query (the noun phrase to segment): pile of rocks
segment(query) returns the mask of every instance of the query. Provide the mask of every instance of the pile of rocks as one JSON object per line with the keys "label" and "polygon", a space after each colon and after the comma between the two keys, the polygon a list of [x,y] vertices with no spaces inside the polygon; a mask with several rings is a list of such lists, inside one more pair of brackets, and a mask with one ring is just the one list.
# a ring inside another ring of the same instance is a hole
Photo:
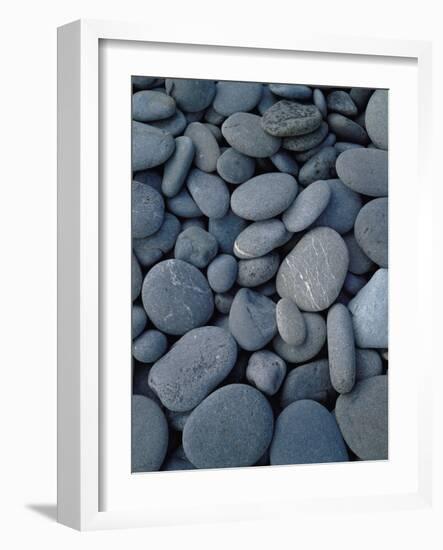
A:
{"label": "pile of rocks", "polygon": [[384,459],[388,457],[388,121],[388,91],[379,90],[142,77],[133,77],[132,190],[133,407],[132,412],[132,471],[170,470]]}

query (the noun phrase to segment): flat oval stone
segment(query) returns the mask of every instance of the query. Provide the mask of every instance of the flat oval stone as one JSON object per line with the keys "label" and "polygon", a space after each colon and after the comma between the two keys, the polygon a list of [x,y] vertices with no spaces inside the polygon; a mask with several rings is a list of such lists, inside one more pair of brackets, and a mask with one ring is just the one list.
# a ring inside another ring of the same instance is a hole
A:
{"label": "flat oval stone", "polygon": [[327,104],[329,111],[333,111],[341,114],[345,116],[356,116],[358,111],[357,107],[351,97],[348,93],[342,90],[336,90],[327,95]]}
{"label": "flat oval stone", "polygon": [[373,197],[384,197],[388,195],[388,153],[382,150],[363,148],[354,148],[346,151],[339,155],[337,159],[336,166],[337,173],[340,179],[349,187],[356,192]]}
{"label": "flat oval stone", "polygon": [[311,359],[319,353],[326,341],[326,323],[321,315],[313,313],[303,313],[306,326],[306,337],[304,341],[301,345],[295,346],[287,344],[279,335],[273,341],[273,348],[278,355],[290,363],[302,363]]}
{"label": "flat oval stone", "polygon": [[271,407],[265,397],[256,389],[243,384],[232,384],[217,390],[204,400],[192,413],[186,423],[183,433],[183,445],[187,458],[198,468],[213,468],[251,466],[259,460],[266,450],[272,438],[274,421]]}
{"label": "flat oval stone", "polygon": [[147,317],[145,312],[142,306],[135,304],[132,308],[132,340],[138,337],[144,330],[146,326],[147,322]]}
{"label": "flat oval stone", "polygon": [[172,135],[159,129],[144,123],[133,121],[132,124],[132,171],[138,171],[148,169],[162,164],[173,154],[175,147],[175,142]]}
{"label": "flat oval stone", "polygon": [[270,84],[269,88],[274,94],[287,99],[308,100],[312,97],[312,90],[308,86],[296,84]]}
{"label": "flat oval stone", "polygon": [[164,131],[171,134],[175,137],[181,135],[185,129],[188,123],[185,116],[182,111],[176,109],[175,113],[171,117],[160,120],[150,122],[150,125],[156,128]]}
{"label": "flat oval stone", "polygon": [[253,176],[255,169],[255,161],[254,159],[243,154],[230,147],[221,154],[217,161],[217,172],[223,179],[229,183],[236,184],[240,184],[251,178]]}
{"label": "flat oval stone", "polygon": [[269,157],[276,153],[280,147],[281,141],[278,137],[271,135],[264,131],[261,124],[261,117],[250,113],[243,113],[239,112],[232,115],[225,120],[221,129],[224,137],[231,147],[245,155],[256,158],[264,158]]}
{"label": "flat oval stone", "polygon": [[324,147],[304,164],[300,170],[299,175],[299,181],[304,187],[318,180],[326,180],[334,177],[336,173],[335,166],[337,154],[334,147]]}
{"label": "flat oval stone", "polygon": [[246,220],[236,215],[229,209],[226,215],[221,218],[215,219],[213,218],[209,219],[208,231],[215,236],[219,244],[219,248],[222,253],[233,254],[234,243],[236,238],[247,225]]}
{"label": "flat oval stone", "polygon": [[165,164],[161,186],[162,193],[167,197],[173,197],[178,194],[185,181],[193,161],[195,152],[194,144],[191,138],[186,136],[181,136],[175,139],[175,151]]}
{"label": "flat oval stone", "polygon": [[283,261],[277,274],[277,290],[280,296],[291,298],[301,310],[312,312],[325,310],[335,301],[341,290],[347,272],[349,261],[349,256],[347,248],[343,240],[338,233],[327,227],[318,227],[307,233],[298,243],[289,255]]}
{"label": "flat oval stone", "polygon": [[299,169],[298,163],[292,155],[286,151],[282,150],[277,151],[270,159],[276,168],[281,172],[293,175],[295,177],[298,175]]}
{"label": "flat oval stone", "polygon": [[168,252],[173,248],[181,227],[179,220],[172,214],[166,212],[164,218],[163,223],[158,231],[148,237],[141,239],[133,239],[133,249],[136,256],[142,266],[147,267],[151,266],[161,259],[164,254]]}
{"label": "flat oval stone", "polygon": [[167,200],[167,206],[170,211],[176,215],[185,218],[190,218],[201,217],[203,213],[198,206],[186,189],[183,189],[173,197]]}
{"label": "flat oval stone", "polygon": [[296,346],[302,345],[306,338],[306,326],[305,319],[295,303],[290,298],[281,298],[276,305],[276,319],[278,331],[282,339],[289,345]]}
{"label": "flat oval stone", "polygon": [[282,220],[287,230],[293,232],[297,232],[302,231],[311,225],[320,215],[324,211],[328,204],[331,196],[331,191],[330,187],[326,181],[319,180],[311,184],[298,195],[293,203],[283,214]]}
{"label": "flat oval stone", "polygon": [[206,109],[211,103],[215,94],[215,82],[211,80],[187,79],[165,79],[166,92],[173,97],[180,108],[190,113],[195,113]]}
{"label": "flat oval stone", "polygon": [[293,176],[286,174],[276,172],[263,174],[254,177],[241,185],[235,189],[231,196],[231,208],[237,215],[245,219],[253,221],[259,221],[272,218],[280,214],[290,205],[297,195],[298,189],[297,182]]}
{"label": "flat oval stone", "polygon": [[212,293],[205,277],[197,268],[181,260],[171,259],[158,263],[149,271],[144,280],[142,290],[142,297],[144,308],[150,319],[159,330],[168,334],[180,335],[207,322],[212,315],[214,306]]}
{"label": "flat oval stone", "polygon": [[280,387],[286,375],[286,364],[279,356],[272,352],[267,350],[254,352],[250,357],[246,371],[246,377],[248,381],[258,389],[267,395],[271,396],[276,394]]}
{"label": "flat oval stone", "polygon": [[356,348],[356,379],[357,381],[383,374],[383,367],[381,358],[378,352],[374,350],[368,349],[360,349]]}
{"label": "flat oval stone", "polygon": [[153,400],[141,395],[133,395],[132,400],[131,423],[131,440],[132,444],[131,453],[131,468],[132,472],[137,472],[158,471],[162,464],[166,454],[168,445],[168,427],[166,419],[161,409]]}
{"label": "flat oval stone", "polygon": [[132,185],[132,236],[135,238],[143,238],[151,235],[158,231],[162,224],[164,219],[164,202],[162,196],[152,187],[133,180]]}
{"label": "flat oval stone", "polygon": [[365,379],[358,382],[351,393],[339,396],[336,403],[335,415],[342,434],[347,444],[358,457],[363,460],[383,460],[388,459],[388,379],[386,374]]}
{"label": "flat oval stone", "polygon": [[363,145],[367,145],[369,141],[368,136],[364,128],[352,120],[338,113],[328,114],[327,121],[331,130],[339,140]]}
{"label": "flat oval stone", "polygon": [[342,234],[346,233],[353,228],[355,221],[363,203],[361,197],[356,193],[350,189],[339,179],[325,180],[330,189],[330,199],[326,207],[315,222],[315,226],[327,226]]}
{"label": "flat oval stone", "polygon": [[273,136],[281,137],[298,136],[310,133],[318,129],[322,122],[322,117],[321,113],[315,105],[299,103],[294,101],[282,100],[276,103],[265,112],[261,121],[262,126],[267,133]]}
{"label": "flat oval stone", "polygon": [[378,269],[368,282],[349,303],[348,307],[352,314],[355,340],[356,345],[361,348],[388,348],[388,269]]}
{"label": "flat oval stone", "polygon": [[388,267],[388,198],[377,198],[367,203],[360,211],[355,221],[354,233],[357,243],[368,257],[381,267]]}
{"label": "flat oval stone", "polygon": [[285,380],[281,391],[280,400],[281,407],[285,408],[295,401],[307,399],[313,400],[322,403],[327,403],[334,392],[330,377],[329,365],[327,359],[323,359],[298,366],[290,371]]}
{"label": "flat oval stone", "polygon": [[186,184],[190,194],[201,211],[209,218],[223,218],[227,213],[229,208],[230,196],[229,191],[225,183],[219,176],[212,174],[208,174],[198,169],[192,169],[188,176]]}
{"label": "flat oval stone", "polygon": [[147,330],[132,343],[132,356],[138,361],[144,363],[153,363],[163,356],[166,351],[168,345],[166,336],[158,330]]}
{"label": "flat oval stone", "polygon": [[274,435],[270,449],[270,465],[325,463],[349,461],[346,447],[334,416],[323,405],[311,400],[301,400],[293,403],[284,409],[277,419]]}
{"label": "flat oval stone", "polygon": [[131,273],[131,286],[132,302],[140,295],[142,284],[143,278],[140,266],[134,254],[132,254]]}
{"label": "flat oval stone", "polygon": [[259,257],[265,255],[286,242],[292,236],[286,229],[283,223],[278,219],[271,219],[252,223],[239,234],[234,244],[234,255],[241,259],[250,259]]}
{"label": "flat oval stone", "polygon": [[319,109],[324,119],[327,117],[327,102],[325,97],[323,93],[320,89],[314,89],[313,94],[313,102],[315,106]]}
{"label": "flat oval stone", "polygon": [[145,122],[154,121],[170,117],[174,114],[176,109],[175,102],[173,99],[164,93],[152,90],[144,90],[135,93],[132,97],[132,116],[135,121]]}
{"label": "flat oval stone", "polygon": [[260,100],[262,93],[263,87],[261,83],[247,82],[219,81],[216,86],[216,94],[213,103],[213,107],[215,111],[227,117],[237,112],[248,112],[255,108]]}
{"label": "flat oval stone", "polygon": [[192,330],[178,340],[171,350],[152,366],[149,375],[149,384],[151,388],[158,396],[165,407],[172,411],[188,411],[196,407],[229,373],[237,360],[237,347],[235,341],[227,330],[217,327],[207,326]]}
{"label": "flat oval stone", "polygon": [[291,151],[298,152],[303,152],[311,149],[319,145],[325,138],[328,134],[328,126],[326,122],[322,122],[320,126],[314,131],[304,135],[288,137],[284,138],[283,143],[283,148]]}
{"label": "flat oval stone", "polygon": [[198,169],[208,173],[215,171],[218,159],[220,155],[220,149],[216,139],[213,134],[207,126],[199,122],[192,122],[186,129],[184,135],[191,139],[195,148],[194,163]]}
{"label": "flat oval stone", "polygon": [[260,294],[245,288],[241,288],[237,293],[231,307],[229,317],[229,325],[231,333],[234,337],[241,348],[250,351],[255,351],[263,347],[272,340],[277,331],[275,316],[275,305],[273,301],[266,297]]}
{"label": "flat oval stone", "polygon": [[356,364],[353,328],[351,316],[348,309],[343,304],[337,303],[328,310],[327,321],[327,331],[328,353],[329,364],[331,381],[334,388],[338,393],[347,393],[352,390],[355,382],[356,374]]}
{"label": "flat oval stone", "polygon": [[279,267],[279,254],[276,252],[272,252],[258,258],[247,260],[240,260],[238,263],[238,269],[237,282],[239,286],[246,287],[256,287],[265,283],[274,277]]}
{"label": "flat oval stone", "polygon": [[219,293],[224,293],[231,289],[237,279],[238,267],[237,261],[233,256],[226,254],[221,254],[212,261],[208,267],[207,274],[207,278],[210,285],[214,292]]}
{"label": "flat oval stone", "polygon": [[388,90],[376,90],[370,98],[365,113],[365,119],[366,129],[372,142],[381,149],[388,149]]}
{"label": "flat oval stone", "polygon": [[218,244],[214,236],[205,230],[199,227],[189,227],[180,233],[175,244],[174,257],[187,262],[199,268],[204,268],[210,263],[217,254]]}

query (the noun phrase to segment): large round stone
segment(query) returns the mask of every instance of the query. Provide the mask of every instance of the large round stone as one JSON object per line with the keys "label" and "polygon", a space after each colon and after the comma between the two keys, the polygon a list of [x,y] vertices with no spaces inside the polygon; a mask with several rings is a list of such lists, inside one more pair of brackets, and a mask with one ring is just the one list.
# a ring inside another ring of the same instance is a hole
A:
{"label": "large round stone", "polygon": [[187,127],[184,135],[192,140],[195,148],[194,163],[197,168],[205,172],[214,172],[220,155],[220,149],[216,139],[210,130],[208,126],[199,122],[193,122]]}
{"label": "large round stone", "polygon": [[372,142],[378,147],[382,149],[388,149],[388,90],[376,90],[372,95],[368,103],[365,114],[365,122],[367,131]]}
{"label": "large round stone", "polygon": [[360,211],[355,221],[354,233],[357,242],[365,254],[372,260],[381,267],[388,267],[388,198],[377,198],[366,204]]}
{"label": "large round stone", "polygon": [[276,103],[272,106],[263,114],[262,125],[268,134],[280,137],[297,136],[311,133],[317,129],[322,123],[322,116],[320,111],[315,105],[299,103],[294,101],[282,100]]}
{"label": "large round stone", "polygon": [[351,189],[356,192],[373,197],[383,197],[388,195],[388,153],[382,150],[365,148],[353,148],[345,151],[338,156],[336,163],[336,168],[339,178]]}
{"label": "large round stone", "polygon": [[132,395],[131,432],[131,437],[132,447],[131,456],[132,472],[158,471],[160,468],[165,457],[168,445],[168,428],[167,421],[160,407],[153,400],[141,395]]}
{"label": "large round stone", "polygon": [[269,157],[276,153],[280,147],[281,141],[280,139],[269,134],[264,131],[261,125],[261,117],[250,113],[245,113],[239,112],[232,115],[225,120],[221,128],[223,136],[232,147],[241,153],[248,156],[256,158],[264,158]]}

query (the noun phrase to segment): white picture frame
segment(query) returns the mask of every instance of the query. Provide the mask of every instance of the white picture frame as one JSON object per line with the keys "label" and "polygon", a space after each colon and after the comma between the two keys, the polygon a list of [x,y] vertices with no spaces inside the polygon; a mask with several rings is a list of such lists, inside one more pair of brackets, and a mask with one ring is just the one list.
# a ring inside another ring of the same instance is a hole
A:
{"label": "white picture frame", "polygon": [[[431,46],[425,42],[318,36],[298,33],[296,37],[265,38],[249,32],[247,36],[193,35],[191,44],[185,29],[168,34],[144,25],[95,21],[78,21],[60,28],[58,35],[58,135],[58,280],[58,522],[82,530],[272,517],[291,518],[291,514],[334,509],[344,513],[357,508],[366,512],[406,508],[432,511],[433,482],[431,425],[432,403],[423,386],[437,375],[432,369],[432,332],[423,328],[417,320],[432,315],[432,287],[421,265],[432,266],[432,244],[422,237],[432,230],[433,181],[429,176]],[[392,266],[390,284],[390,460],[385,462],[215,470],[130,475],[129,373],[122,364],[130,361],[129,311],[130,251],[130,186],[117,184],[130,178],[130,134],[126,131],[130,120],[129,75],[136,74],[272,81],[292,81],[282,77],[290,62],[298,70],[293,82],[319,83],[316,76],[321,67],[324,83],[386,87],[393,91],[390,112],[390,179],[391,185],[390,234]],[[407,139],[401,131],[401,105],[412,105],[409,130],[418,140]],[[418,181],[420,201],[417,219],[407,218],[416,203],[408,193]],[[404,290],[414,288],[408,305],[412,322],[404,320]],[[412,253],[414,266],[404,275],[406,255]],[[414,362],[420,350],[421,370],[414,369]],[[407,153],[408,171],[399,160]],[[406,436],[401,427],[406,421],[409,427]],[[403,394],[408,394],[408,408],[402,401]],[[143,501],[147,491],[156,498]],[[407,340],[407,351],[398,344]],[[297,495],[287,488],[297,486]],[[404,181],[402,190],[394,183]]]}

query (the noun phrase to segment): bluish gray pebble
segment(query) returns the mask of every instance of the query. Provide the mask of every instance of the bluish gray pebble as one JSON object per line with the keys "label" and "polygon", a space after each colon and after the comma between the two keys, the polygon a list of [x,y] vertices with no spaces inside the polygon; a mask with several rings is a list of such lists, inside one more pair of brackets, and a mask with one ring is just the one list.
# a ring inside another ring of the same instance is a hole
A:
{"label": "bluish gray pebble", "polygon": [[316,88],[313,92],[313,102],[315,106],[319,109],[324,119],[326,119],[327,115],[327,104],[326,99],[323,93],[320,89]]}
{"label": "bluish gray pebble", "polygon": [[219,244],[219,248],[222,253],[233,254],[234,241],[247,225],[246,220],[236,215],[229,209],[226,215],[218,219],[210,218],[208,226],[208,231],[215,236]]}
{"label": "bluish gray pebble", "polygon": [[315,226],[326,226],[331,228],[341,234],[347,233],[353,227],[358,214],[363,204],[360,195],[351,190],[338,179],[330,179],[325,181],[330,188],[331,194],[330,199],[326,207],[315,222]]}
{"label": "bluish gray pebble", "polygon": [[144,330],[146,326],[147,322],[147,317],[145,312],[142,306],[135,304],[132,308],[132,338],[134,339],[141,334]]}
{"label": "bluish gray pebble", "polygon": [[338,140],[350,142],[365,145],[369,144],[369,138],[364,128],[352,120],[338,113],[332,113],[327,116],[327,121],[331,130],[336,136]]}
{"label": "bluish gray pebble", "polygon": [[356,143],[340,142],[336,142],[335,144],[335,148],[337,152],[338,156],[339,155],[345,151],[352,149],[364,149],[364,146]]}
{"label": "bluish gray pebble", "polygon": [[200,217],[204,214],[197,205],[187,190],[183,188],[179,193],[172,197],[167,200],[167,208],[174,214],[181,217],[186,218],[191,218]]}
{"label": "bluish gray pebble", "polygon": [[306,324],[303,315],[298,308],[294,301],[288,298],[282,298],[277,302],[276,309],[276,319],[278,331],[282,339],[288,344],[292,346],[299,346],[306,340]]}
{"label": "bluish gray pebble", "polygon": [[356,371],[355,347],[352,320],[349,310],[343,304],[336,304],[328,310],[327,321],[327,330],[328,356],[331,381],[334,388],[338,393],[347,393],[352,390],[355,382]]}
{"label": "bluish gray pebble", "polygon": [[388,267],[388,198],[377,198],[367,203],[360,211],[355,221],[354,233],[357,243],[368,257],[381,267]]}
{"label": "bluish gray pebble", "polygon": [[293,346],[288,344],[278,335],[273,341],[273,348],[278,355],[290,363],[302,363],[313,358],[319,353],[326,341],[326,323],[321,315],[313,313],[304,313],[304,318],[306,326],[306,337],[303,343],[298,346]]}
{"label": "bluish gray pebble", "polygon": [[364,277],[348,272],[344,282],[344,290],[349,294],[353,296],[359,292],[368,281]]}
{"label": "bluish gray pebble", "polygon": [[369,100],[365,113],[365,117],[366,129],[372,142],[380,149],[388,149],[388,90],[376,90]]}
{"label": "bluish gray pebble", "polygon": [[356,379],[357,381],[374,376],[381,375],[383,371],[382,359],[377,351],[369,349],[362,349],[356,348]]}
{"label": "bluish gray pebble", "polygon": [[269,85],[264,85],[262,95],[257,107],[258,112],[262,115],[273,105],[280,99],[270,91]]}
{"label": "bluish gray pebble", "polygon": [[276,153],[280,147],[281,143],[280,138],[271,135],[263,129],[261,124],[262,118],[254,114],[238,112],[232,115],[226,119],[222,125],[222,133],[229,145],[241,153],[248,156],[256,158],[264,158],[269,157]]}
{"label": "bluish gray pebble", "polygon": [[194,163],[197,168],[208,173],[215,171],[218,159],[220,155],[220,149],[216,139],[208,126],[199,122],[195,122],[188,125],[184,135],[191,139],[195,148]]}
{"label": "bluish gray pebble", "polygon": [[192,113],[198,112],[207,108],[211,103],[215,94],[215,82],[211,80],[185,79],[165,79],[166,92],[175,99],[178,106],[185,111]]}
{"label": "bluish gray pebble", "polygon": [[280,397],[280,403],[283,409],[296,401],[307,399],[317,401],[321,403],[326,404],[334,393],[330,377],[329,365],[327,359],[322,359],[305,364],[300,365],[290,371],[285,380],[282,389]]}
{"label": "bluish gray pebble", "polygon": [[335,90],[327,96],[327,102],[328,110],[334,112],[347,116],[353,117],[353,116],[357,115],[358,109],[351,97],[348,93],[342,90]]}
{"label": "bluish gray pebble", "polygon": [[180,136],[175,139],[176,146],[174,153],[165,164],[163,173],[162,186],[162,193],[167,197],[173,197],[178,194],[184,183],[193,161],[195,152],[195,147],[191,138],[186,136]]}
{"label": "bluish gray pebble", "polygon": [[151,367],[148,365],[139,365],[133,367],[133,378],[132,391],[133,395],[141,395],[147,397],[152,400],[156,403],[162,408],[162,405],[156,394],[152,390],[149,386],[148,381],[149,372]]}
{"label": "bluish gray pebble", "polygon": [[353,231],[343,236],[343,238],[347,246],[349,253],[349,271],[356,275],[361,275],[366,273],[371,270],[374,264],[370,258],[368,258],[358,244],[356,240]]}
{"label": "bluish gray pebble", "polygon": [[144,123],[133,121],[132,124],[132,171],[138,171],[148,169],[162,164],[173,154],[175,147],[175,142],[173,136],[169,133]]}
{"label": "bluish gray pebble", "polygon": [[336,164],[336,168],[338,176],[342,181],[354,191],[366,195],[373,197],[384,197],[388,195],[388,152],[376,149],[357,148],[348,150],[338,156]]}
{"label": "bluish gray pebble", "polygon": [[132,83],[133,87],[137,90],[150,88],[155,82],[157,77],[132,76]]}
{"label": "bluish gray pebble", "polygon": [[297,176],[299,171],[299,167],[297,162],[293,156],[289,152],[282,150],[280,150],[270,158],[275,167],[281,172],[285,173],[290,174],[295,177]]}
{"label": "bluish gray pebble", "polygon": [[274,219],[266,220],[252,223],[239,234],[234,244],[234,252],[235,256],[241,259],[248,259],[257,258],[266,254],[288,241],[291,235],[286,229],[284,224],[278,219]]}
{"label": "bluish gray pebble", "polygon": [[194,167],[189,174],[186,183],[188,190],[200,210],[209,218],[223,218],[227,213],[229,208],[230,196],[229,191],[224,181],[218,176],[214,174],[209,174]]}
{"label": "bluish gray pebble", "polygon": [[186,334],[171,348],[169,352],[153,365],[149,374],[149,384],[166,408],[172,411],[188,411],[196,407],[229,373],[237,360],[237,345],[229,332],[219,327],[207,326],[192,330]]}
{"label": "bluish gray pebble", "polygon": [[204,268],[215,258],[218,248],[218,243],[214,236],[205,230],[198,227],[189,227],[178,235],[174,251],[174,257],[187,262],[199,268]]}
{"label": "bluish gray pebble", "polygon": [[131,274],[131,288],[132,302],[140,295],[142,284],[143,278],[140,266],[138,262],[136,257],[132,253]]}
{"label": "bluish gray pebble", "polygon": [[270,449],[270,465],[342,462],[349,460],[346,447],[334,416],[322,405],[313,400],[301,400],[293,403],[284,409],[277,419],[274,435]]}
{"label": "bluish gray pebble", "polygon": [[142,290],[142,297],[144,308],[150,319],[159,330],[168,334],[181,335],[196,327],[200,326],[206,323],[212,315],[214,306],[212,293],[205,277],[197,268],[182,260],[170,259],[158,263],[149,271],[144,280]]}
{"label": "bluish gray pebble", "polygon": [[229,320],[230,331],[242,349],[249,351],[255,351],[263,347],[272,340],[277,331],[275,315],[275,303],[268,298],[246,288],[242,288],[237,293],[230,309]]}
{"label": "bluish gray pebble", "polygon": [[298,179],[299,183],[306,186],[318,180],[327,180],[336,176],[335,166],[337,154],[334,147],[324,147],[304,164],[300,169]]}
{"label": "bluish gray pebble", "polygon": [[220,143],[221,142],[223,138],[220,128],[217,126],[213,124],[208,123],[204,123],[204,126],[210,130],[217,142],[218,143]]}
{"label": "bluish gray pebble", "polygon": [[367,104],[369,99],[373,92],[373,90],[368,88],[358,88],[354,87],[349,92],[350,96],[358,108],[360,112],[364,110]]}
{"label": "bluish gray pebble", "polygon": [[273,278],[277,271],[279,266],[279,254],[276,252],[272,252],[258,258],[247,260],[240,260],[238,263],[238,270],[237,283],[243,287],[257,287],[269,281]]}
{"label": "bluish gray pebble", "polygon": [[314,156],[320,151],[326,147],[330,147],[335,145],[336,141],[335,134],[329,133],[323,141],[318,145],[307,151],[296,153],[295,156],[296,161],[300,163],[305,163]]}
{"label": "bluish gray pebble", "polygon": [[292,99],[299,100],[303,101],[308,100],[312,97],[312,90],[308,86],[295,84],[270,84],[269,88],[274,94],[287,99]]}
{"label": "bluish gray pebble", "polygon": [[215,111],[213,107],[211,106],[206,110],[204,118],[206,122],[219,126],[223,123],[226,117]]}
{"label": "bluish gray pebble", "polygon": [[162,224],[164,219],[164,202],[162,197],[155,189],[148,185],[133,180],[132,185],[132,234],[133,238],[143,238],[151,235],[158,231]]}
{"label": "bluish gray pebble", "polygon": [[176,108],[175,101],[169,96],[161,92],[150,90],[144,90],[135,93],[132,97],[132,116],[134,120],[144,122],[155,121],[171,117],[175,112]]}
{"label": "bluish gray pebble", "polygon": [[276,394],[280,387],[286,375],[286,364],[279,356],[272,352],[267,350],[262,350],[254,353],[250,356],[246,372],[246,377],[248,381],[258,389],[267,395],[271,396]]}
{"label": "bluish gray pebble", "polygon": [[133,180],[150,186],[160,193],[161,193],[161,185],[162,179],[159,173],[154,169],[146,170],[135,172],[133,176]]}
{"label": "bluish gray pebble", "polygon": [[262,126],[267,133],[273,136],[282,137],[297,136],[307,134],[316,130],[322,124],[322,117],[321,113],[315,105],[309,104],[304,104],[293,101],[281,100],[276,103],[265,112],[261,121]]}
{"label": "bluish gray pebble", "polygon": [[255,108],[260,101],[263,87],[261,83],[247,82],[219,81],[216,86],[216,94],[212,105],[216,112],[227,117],[237,112],[248,112]]}
{"label": "bluish gray pebble", "polygon": [[256,389],[244,384],[231,384],[217,390],[204,400],[192,413],[185,426],[183,434],[183,445],[187,458],[198,468],[213,468],[251,466],[257,462],[265,452],[271,441],[273,432],[274,422],[272,410],[266,398]]}
{"label": "bluish gray pebble", "polygon": [[166,418],[158,405],[152,400],[144,396],[138,395],[132,395],[131,432],[132,451],[131,452],[132,472],[159,471],[165,457],[168,445],[168,428]]}
{"label": "bluish gray pebble", "polygon": [[319,180],[311,184],[298,195],[292,205],[283,213],[282,220],[285,226],[288,231],[297,232],[304,230],[312,224],[320,215],[324,211],[328,204],[331,196],[331,192],[330,187],[326,181]]}
{"label": "bluish gray pebble", "polygon": [[233,256],[226,254],[221,254],[212,261],[208,267],[207,274],[207,278],[210,286],[215,293],[224,293],[231,289],[237,279],[238,267],[237,261]]}
{"label": "bluish gray pebble", "polygon": [[227,291],[229,292],[215,294],[214,299],[215,307],[220,313],[224,315],[228,315],[235,295],[233,291]]}
{"label": "bluish gray pebble", "polygon": [[232,148],[227,148],[220,156],[217,161],[217,173],[227,182],[233,184],[240,184],[251,178],[253,176],[255,169],[255,161],[253,158],[246,156]]}
{"label": "bluish gray pebble", "polygon": [[326,122],[322,122],[320,126],[315,130],[307,134],[296,136],[288,137],[284,138],[283,143],[283,148],[295,152],[302,152],[307,151],[321,144],[328,134],[328,126]]}
{"label": "bluish gray pebble", "polygon": [[166,336],[162,332],[155,330],[147,330],[132,342],[132,356],[138,361],[142,363],[153,363],[163,356],[167,349],[168,344]]}
{"label": "bluish gray pebble", "polygon": [[185,116],[182,111],[177,108],[175,112],[171,117],[161,120],[154,121],[150,122],[150,125],[158,129],[162,130],[171,134],[175,137],[181,135],[185,129],[188,123]]}
{"label": "bluish gray pebble", "polygon": [[136,256],[142,266],[149,267],[161,259],[164,254],[168,252],[173,248],[181,227],[178,219],[170,213],[166,212],[164,218],[163,223],[158,231],[148,237],[141,239],[133,239],[133,249]]}

